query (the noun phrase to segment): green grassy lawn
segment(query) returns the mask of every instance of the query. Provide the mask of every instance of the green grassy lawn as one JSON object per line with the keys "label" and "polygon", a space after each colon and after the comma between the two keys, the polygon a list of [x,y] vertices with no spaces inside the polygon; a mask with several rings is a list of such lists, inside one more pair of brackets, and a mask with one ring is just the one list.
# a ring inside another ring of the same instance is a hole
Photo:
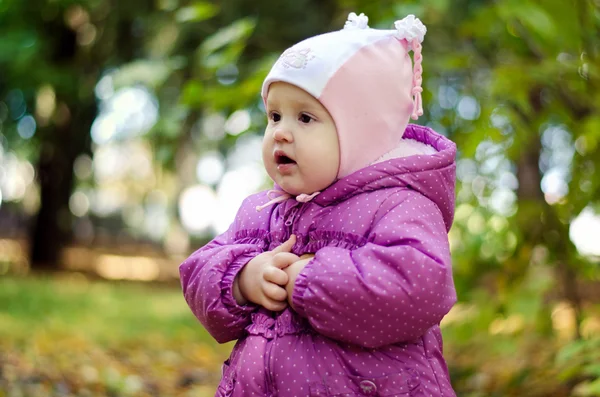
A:
{"label": "green grassy lawn", "polygon": [[[93,397],[97,396],[124,397],[196,397],[213,396],[220,376],[220,367],[233,344],[217,345],[189,311],[178,285],[90,281],[79,274],[21,277],[0,277],[0,397]],[[600,341],[594,324],[600,327],[597,305],[589,305],[582,330],[587,330],[583,339],[571,342],[552,329],[552,324],[543,327],[542,317],[532,315],[539,299],[526,295],[514,297],[515,307],[499,318],[485,297],[476,300],[477,305],[458,305],[444,327],[446,357],[457,394],[462,397],[535,397],[600,396]]]}
{"label": "green grassy lawn", "polygon": [[178,286],[149,285],[114,282],[89,281],[82,276],[72,274],[23,278],[7,277],[0,278],[0,397],[97,396],[213,396],[221,363],[226,357],[232,345],[217,345],[189,311]]}

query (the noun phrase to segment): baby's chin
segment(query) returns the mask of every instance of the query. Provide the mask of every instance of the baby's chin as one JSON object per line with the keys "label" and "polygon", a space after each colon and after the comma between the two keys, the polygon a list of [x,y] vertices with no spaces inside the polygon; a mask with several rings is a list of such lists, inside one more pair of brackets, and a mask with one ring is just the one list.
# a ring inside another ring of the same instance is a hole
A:
{"label": "baby's chin", "polygon": [[311,181],[309,184],[297,177],[299,175],[289,176],[282,176],[275,172],[271,173],[268,172],[270,177],[277,185],[280,189],[293,196],[297,196],[303,194],[310,195],[316,192],[321,192],[334,183],[336,179],[331,180]]}
{"label": "baby's chin", "polygon": [[289,186],[284,183],[278,184],[278,186],[284,191],[289,194],[293,196],[297,196],[301,194],[310,194],[314,192],[309,192],[303,189],[296,188]]}
{"label": "baby's chin", "polygon": [[308,195],[325,190],[325,189],[332,184],[324,185],[326,184],[304,186],[300,187],[296,186],[291,186],[284,182],[277,185],[287,193],[293,196],[297,196],[303,194]]}

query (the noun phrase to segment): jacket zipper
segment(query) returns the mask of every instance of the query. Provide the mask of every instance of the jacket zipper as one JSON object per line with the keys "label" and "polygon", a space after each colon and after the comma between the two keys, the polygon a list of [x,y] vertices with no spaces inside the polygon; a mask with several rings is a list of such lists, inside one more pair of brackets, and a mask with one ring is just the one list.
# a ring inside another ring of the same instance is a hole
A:
{"label": "jacket zipper", "polygon": [[[265,378],[266,378],[266,393],[267,397],[271,397],[275,396],[274,383],[272,372],[272,354],[273,346],[277,338],[276,331],[273,338],[267,342],[268,346],[266,350],[267,362]],[[284,223],[288,230],[288,236],[292,235],[293,229],[293,225],[299,212],[300,212],[298,206],[294,206],[289,212]]]}
{"label": "jacket zipper", "polygon": [[274,343],[277,338],[276,333],[272,339],[267,341],[267,345],[268,345],[266,350],[267,362],[265,374],[266,382],[266,388],[265,392],[267,397],[271,397],[275,395],[274,392],[274,381],[272,375],[272,352]]}

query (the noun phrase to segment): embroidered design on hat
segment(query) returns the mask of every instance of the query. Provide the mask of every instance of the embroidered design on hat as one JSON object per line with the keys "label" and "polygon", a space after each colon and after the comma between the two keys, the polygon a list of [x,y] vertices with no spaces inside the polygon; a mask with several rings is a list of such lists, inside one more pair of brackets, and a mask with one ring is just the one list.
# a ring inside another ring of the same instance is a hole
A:
{"label": "embroidered design on hat", "polygon": [[289,69],[289,68],[302,69],[306,68],[309,61],[315,58],[315,56],[310,48],[306,48],[298,49],[290,48],[283,53],[280,57],[278,61],[279,66]]}

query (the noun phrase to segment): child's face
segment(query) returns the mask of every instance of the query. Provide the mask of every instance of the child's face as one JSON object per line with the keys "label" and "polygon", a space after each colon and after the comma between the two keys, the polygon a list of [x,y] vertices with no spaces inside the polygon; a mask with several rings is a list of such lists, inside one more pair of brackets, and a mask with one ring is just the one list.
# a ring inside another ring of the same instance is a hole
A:
{"label": "child's face", "polygon": [[284,190],[292,195],[309,194],[323,190],[336,180],[340,159],[338,137],[334,121],[320,102],[304,90],[288,83],[276,82],[270,86],[266,103],[268,122],[264,137],[262,154],[265,167],[270,177]]}

